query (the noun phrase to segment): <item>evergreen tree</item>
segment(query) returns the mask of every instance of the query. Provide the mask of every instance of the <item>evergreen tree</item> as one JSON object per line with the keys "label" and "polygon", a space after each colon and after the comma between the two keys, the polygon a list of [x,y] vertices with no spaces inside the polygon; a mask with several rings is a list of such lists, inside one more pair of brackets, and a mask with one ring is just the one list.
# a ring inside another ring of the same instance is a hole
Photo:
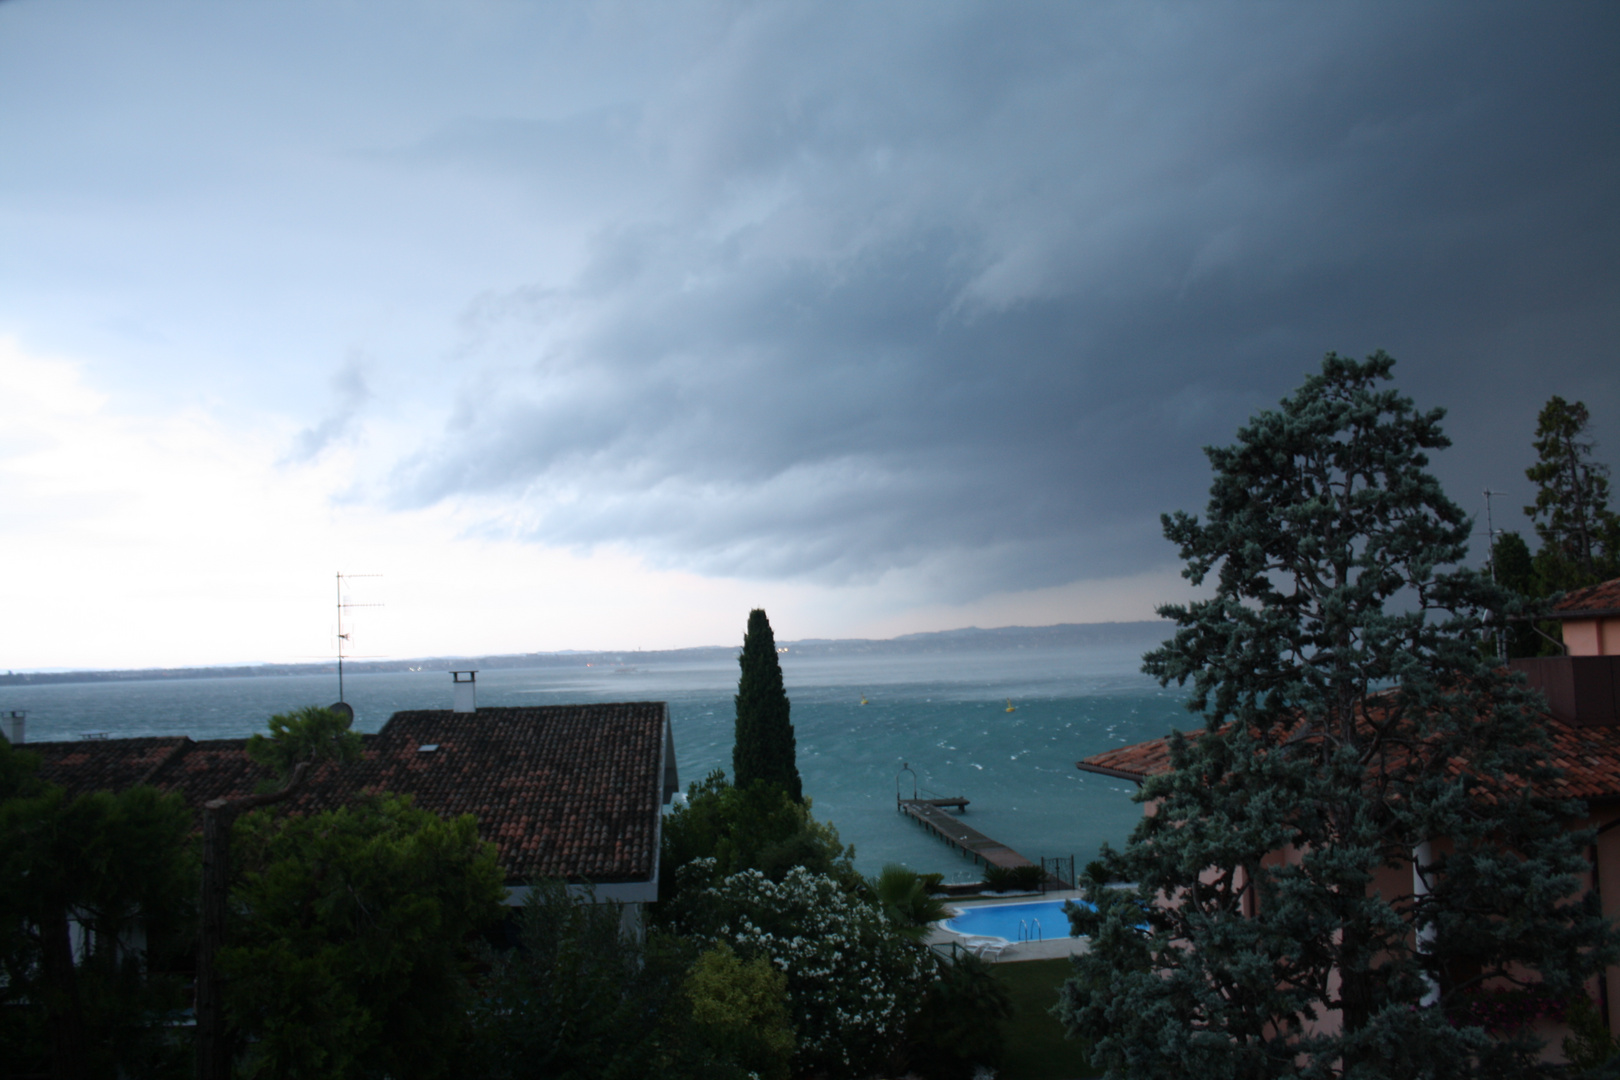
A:
{"label": "evergreen tree", "polygon": [[[1170,738],[1170,770],[1145,782],[1137,798],[1152,805],[1123,852],[1108,851],[1090,869],[1087,895],[1097,909],[1070,915],[1092,942],[1059,1006],[1070,1032],[1095,1039],[1095,1056],[1116,1074],[1140,1077],[1382,1077],[1533,1076],[1545,1071],[1531,1030],[1489,1031],[1471,1004],[1497,987],[1567,1000],[1616,948],[1593,896],[1576,897],[1588,835],[1564,829],[1581,807],[1548,796],[1555,779],[1534,696],[1477,649],[1487,618],[1512,603],[1485,575],[1462,567],[1472,524],[1427,471],[1427,452],[1445,447],[1440,410],[1416,413],[1410,400],[1382,387],[1394,362],[1381,351],[1360,363],[1331,354],[1295,395],[1240,429],[1236,446],[1207,449],[1215,474],[1206,522],[1180,512],[1163,520],[1194,585],[1216,576],[1213,598],[1160,609],[1179,629],[1144,662],[1162,682],[1193,683],[1189,708],[1204,715],[1204,731]],[[1133,889],[1107,889],[1108,880],[1136,882]]]}
{"label": "evergreen tree", "polygon": [[1594,444],[1585,434],[1591,416],[1583,402],[1570,403],[1554,395],[1540,412],[1534,445],[1539,459],[1525,474],[1539,487],[1535,503],[1524,508],[1542,542],[1538,569],[1550,587],[1557,591],[1597,583],[1620,574],[1620,518],[1609,509],[1609,467],[1591,460]]}
{"label": "evergreen tree", "polygon": [[744,789],[761,780],[782,786],[795,801],[802,801],[802,784],[797,768],[794,730],[790,720],[790,702],[786,695],[772,629],[764,610],[754,609],[750,614],[740,659],[741,672],[737,696],[733,769],[736,786]]}
{"label": "evergreen tree", "polygon": [[[1493,572],[1497,584],[1527,601],[1539,600],[1547,596],[1548,590],[1536,571],[1533,557],[1523,538],[1516,532],[1509,531],[1500,533],[1493,545]],[[1554,649],[1550,637],[1558,632],[1555,623],[1543,624],[1540,634],[1530,621],[1521,620],[1508,623],[1503,636],[1508,659],[1542,655]]]}

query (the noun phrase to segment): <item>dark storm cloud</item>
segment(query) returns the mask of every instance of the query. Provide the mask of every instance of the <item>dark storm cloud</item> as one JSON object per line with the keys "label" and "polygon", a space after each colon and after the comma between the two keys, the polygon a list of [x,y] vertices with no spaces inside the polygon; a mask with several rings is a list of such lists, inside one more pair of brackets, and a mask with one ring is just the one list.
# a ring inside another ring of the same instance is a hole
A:
{"label": "dark storm cloud", "polygon": [[659,92],[594,124],[456,129],[422,152],[494,161],[579,204],[610,185],[615,208],[595,229],[589,261],[570,282],[486,295],[466,313],[468,384],[452,425],[395,474],[397,500],[414,505],[460,495],[517,496],[499,526],[555,544],[625,543],[660,562],[715,573],[841,581],[932,565],[956,596],[1134,572],[1174,558],[1157,533],[1161,511],[1201,506],[1208,479],[1200,445],[1229,441],[1238,423],[1292,390],[1327,350],[1395,353],[1399,383],[1423,405],[1450,405],[1464,461],[1439,470],[1469,491],[1528,464],[1527,426],[1548,393],[1585,396],[1600,417],[1620,409],[1615,370],[1620,83],[1612,57],[1620,26],[1614,7],[1154,7],[938,8],[749,8]]}

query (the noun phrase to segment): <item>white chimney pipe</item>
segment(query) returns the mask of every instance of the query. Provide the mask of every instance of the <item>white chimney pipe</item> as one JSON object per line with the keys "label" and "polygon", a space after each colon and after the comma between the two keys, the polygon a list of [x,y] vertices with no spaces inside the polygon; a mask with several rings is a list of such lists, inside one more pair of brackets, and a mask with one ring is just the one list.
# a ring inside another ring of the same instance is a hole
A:
{"label": "white chimney pipe", "polygon": [[21,745],[25,742],[26,728],[26,711],[11,711],[8,717],[7,730],[6,734],[12,745]]}
{"label": "white chimney pipe", "polygon": [[451,671],[454,687],[453,711],[457,713],[476,713],[476,671]]}

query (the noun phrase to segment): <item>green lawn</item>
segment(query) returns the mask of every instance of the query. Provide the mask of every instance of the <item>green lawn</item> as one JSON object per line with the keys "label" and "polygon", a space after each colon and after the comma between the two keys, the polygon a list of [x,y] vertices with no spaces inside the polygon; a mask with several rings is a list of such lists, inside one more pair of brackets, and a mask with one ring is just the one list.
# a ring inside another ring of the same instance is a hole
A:
{"label": "green lawn", "polygon": [[1065,1038],[1060,1022],[1048,1013],[1056,1001],[1058,988],[1071,972],[1071,965],[1067,957],[1047,960],[996,963],[991,969],[1011,996],[1013,1011],[1005,1026],[1006,1054],[1003,1067],[998,1073],[1000,1080],[1071,1080],[1101,1075],[1088,1066],[1084,1044]]}

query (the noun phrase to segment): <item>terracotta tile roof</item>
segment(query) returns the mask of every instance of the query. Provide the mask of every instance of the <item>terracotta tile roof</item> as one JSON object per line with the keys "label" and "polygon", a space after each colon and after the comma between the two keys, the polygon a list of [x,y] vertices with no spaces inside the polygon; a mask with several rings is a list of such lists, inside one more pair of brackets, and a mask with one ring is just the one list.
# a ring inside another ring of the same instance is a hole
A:
{"label": "terracotta tile roof", "polygon": [[[1602,802],[1620,799],[1620,726],[1573,726],[1546,714],[1542,721],[1552,741],[1551,761],[1565,772],[1560,791],[1564,796],[1594,802]],[[1082,770],[1139,782],[1147,777],[1169,771],[1168,736],[1112,750],[1083,759],[1076,766]],[[1199,731],[1186,733],[1189,738],[1197,738]]]}
{"label": "terracotta tile roof", "polygon": [[26,749],[41,753],[39,776],[74,791],[107,789],[120,790],[147,782],[192,741],[183,736],[105,740],[95,739],[76,742],[26,744]]}
{"label": "terracotta tile roof", "polygon": [[1569,592],[1553,609],[1555,617],[1569,617],[1577,613],[1590,615],[1603,614],[1620,615],[1620,578]]}
{"label": "terracotta tile roof", "polygon": [[[1170,768],[1169,740],[1168,736],[1107,751],[1084,759],[1076,764],[1082,770],[1139,782],[1150,776],[1168,772]],[[1197,738],[1199,731],[1185,733],[1190,738]]]}
{"label": "terracotta tile roof", "polygon": [[[606,883],[651,880],[655,875],[661,808],[665,800],[664,745],[668,711],[661,701],[611,704],[479,709],[473,714],[434,710],[397,712],[378,734],[365,736],[361,761],[345,766],[325,765],[313,770],[303,790],[289,802],[289,808],[306,812],[339,805],[361,794],[386,791],[413,796],[417,806],[443,816],[475,815],[481,837],[495,843],[509,882],[524,883],[539,875]],[[180,794],[195,808],[212,799],[250,794],[271,775],[245,756],[245,741],[177,739],[124,739],[28,744],[27,749],[42,755],[41,776],[76,792],[149,783]]]}

